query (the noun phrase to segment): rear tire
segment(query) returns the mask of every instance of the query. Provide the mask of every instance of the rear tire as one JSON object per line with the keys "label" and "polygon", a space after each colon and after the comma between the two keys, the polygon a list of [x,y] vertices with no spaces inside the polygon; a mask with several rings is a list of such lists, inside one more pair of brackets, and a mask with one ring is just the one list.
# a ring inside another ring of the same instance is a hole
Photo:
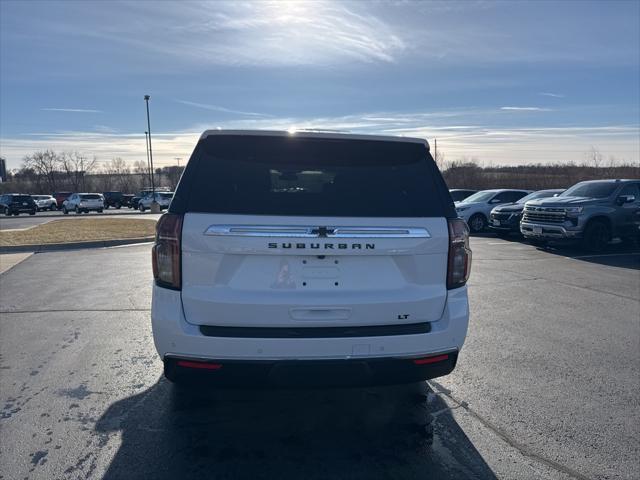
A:
{"label": "rear tire", "polygon": [[36,215],[36,210],[34,210],[30,212],[29,211],[29,215]]}
{"label": "rear tire", "polygon": [[67,215],[69,212],[66,207],[62,207],[62,211],[64,215]]}
{"label": "rear tire", "polygon": [[484,215],[479,213],[475,213],[477,214],[472,215],[468,223],[470,229],[472,233],[479,233],[485,230],[487,226],[487,221]]}
{"label": "rear tire", "polygon": [[139,204],[138,208],[141,213],[143,213],[145,211],[145,207],[141,204]]}
{"label": "rear tire", "polygon": [[591,252],[600,252],[605,249],[611,238],[611,234],[609,225],[603,221],[599,220],[594,220],[588,224],[584,231],[581,246],[585,250]]}
{"label": "rear tire", "polygon": [[121,204],[118,202],[116,202],[115,205],[115,209],[119,210],[121,208]]}
{"label": "rear tire", "polygon": [[97,212],[99,213],[103,213],[103,209],[98,209]]}
{"label": "rear tire", "polygon": [[77,205],[75,208],[75,214],[80,214],[82,213],[80,209],[79,209]]}

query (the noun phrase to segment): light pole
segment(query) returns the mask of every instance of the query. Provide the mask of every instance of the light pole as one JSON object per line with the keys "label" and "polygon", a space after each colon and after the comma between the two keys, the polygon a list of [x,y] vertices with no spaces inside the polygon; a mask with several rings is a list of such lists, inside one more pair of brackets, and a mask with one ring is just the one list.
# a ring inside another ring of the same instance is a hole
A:
{"label": "light pole", "polygon": [[147,155],[148,173],[149,181],[151,184],[151,168],[149,152],[149,144],[148,133],[149,132],[145,131],[146,151]]}
{"label": "light pole", "polygon": [[148,135],[149,155],[151,170],[152,196],[151,208],[151,212],[155,213],[159,213],[160,211],[159,205],[156,200],[155,193],[155,186],[153,164],[152,149],[151,134],[149,112],[149,102],[150,96],[145,94],[144,99],[146,103],[146,107],[148,130]]}

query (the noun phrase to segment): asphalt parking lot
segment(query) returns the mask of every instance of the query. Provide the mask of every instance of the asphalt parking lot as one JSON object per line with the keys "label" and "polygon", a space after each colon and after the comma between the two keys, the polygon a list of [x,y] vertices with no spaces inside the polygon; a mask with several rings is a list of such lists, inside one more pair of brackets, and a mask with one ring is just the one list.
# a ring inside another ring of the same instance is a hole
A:
{"label": "asphalt parking lot", "polygon": [[640,414],[640,253],[616,245],[603,255],[593,256],[570,250],[540,250],[527,244],[488,237],[473,237],[474,263],[470,286],[471,318],[469,336],[453,374],[418,385],[359,389],[303,390],[218,390],[178,391],[165,381],[152,342],[149,317],[151,273],[149,245],[35,254],[0,275],[0,479],[108,478],[293,478],[297,479],[448,478],[585,479],[639,478]]}
{"label": "asphalt parking lot", "polygon": [[93,212],[88,214],[83,214],[77,215],[73,213],[65,215],[58,211],[49,211],[39,212],[34,216],[24,214],[8,217],[0,216],[0,230],[21,229],[29,228],[38,225],[54,220],[69,218],[98,218],[108,216],[116,216],[124,218],[159,218],[160,214],[154,214],[148,211],[143,213],[127,208],[123,208],[119,210],[109,209],[102,212],[104,213],[97,213]]}

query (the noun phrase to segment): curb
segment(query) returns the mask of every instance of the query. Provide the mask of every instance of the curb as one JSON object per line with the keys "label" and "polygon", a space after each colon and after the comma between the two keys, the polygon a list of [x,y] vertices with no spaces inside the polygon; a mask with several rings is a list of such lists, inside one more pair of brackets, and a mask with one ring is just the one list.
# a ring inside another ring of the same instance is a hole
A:
{"label": "curb", "polygon": [[0,247],[0,253],[8,253],[31,252],[37,253],[41,252],[67,250],[98,248],[152,242],[155,237],[140,237],[138,238],[84,242],[29,245],[4,246]]}
{"label": "curb", "polygon": [[109,214],[93,212],[85,213],[78,215],[72,212],[66,215],[61,212],[55,211],[55,213],[42,212],[38,212],[33,216],[29,215],[11,216],[8,217],[2,216],[3,220],[11,221],[11,219],[30,218],[72,218],[76,217],[81,218],[89,216],[91,217],[95,216],[100,217],[111,216],[115,216],[127,214],[140,214],[138,215],[152,214],[151,210],[147,210],[143,213],[136,209],[122,208],[119,210],[109,209],[115,211],[123,213],[117,213]]}

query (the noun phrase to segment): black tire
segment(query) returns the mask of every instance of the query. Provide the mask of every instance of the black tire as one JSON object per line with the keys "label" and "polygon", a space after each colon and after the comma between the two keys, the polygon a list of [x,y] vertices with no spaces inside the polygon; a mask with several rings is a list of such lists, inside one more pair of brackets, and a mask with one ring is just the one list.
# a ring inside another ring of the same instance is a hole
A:
{"label": "black tire", "polygon": [[145,209],[144,205],[140,204],[138,206],[138,210],[142,213],[144,213]]}
{"label": "black tire", "polygon": [[29,211],[29,215],[36,215],[36,210],[34,210],[30,212]]}
{"label": "black tire", "polygon": [[478,233],[482,232],[486,229],[487,225],[487,220],[484,215],[480,213],[475,213],[477,214],[472,215],[468,223],[471,233]]}
{"label": "black tire", "polygon": [[99,213],[103,213],[103,209],[98,209],[97,212]]}
{"label": "black tire", "polygon": [[82,213],[80,209],[79,209],[77,205],[74,210],[75,212],[75,214],[80,214]]}
{"label": "black tire", "polygon": [[66,215],[70,212],[66,209],[67,208],[63,206],[62,209],[63,214]]}
{"label": "black tire", "polygon": [[109,209],[109,205],[107,204],[105,204],[104,207],[104,209]]}
{"label": "black tire", "polygon": [[114,206],[115,208],[115,209],[119,210],[120,209],[122,205],[118,202],[116,202]]}
{"label": "black tire", "polygon": [[19,211],[16,211],[12,214],[15,216],[19,216]]}
{"label": "black tire", "polygon": [[581,246],[585,250],[591,252],[600,252],[605,249],[611,238],[611,233],[609,225],[605,221],[599,220],[593,220],[587,224],[587,226],[584,231]]}
{"label": "black tire", "polygon": [[9,217],[9,216],[13,215],[12,214],[9,209],[6,209],[5,207],[4,212],[5,216]]}

